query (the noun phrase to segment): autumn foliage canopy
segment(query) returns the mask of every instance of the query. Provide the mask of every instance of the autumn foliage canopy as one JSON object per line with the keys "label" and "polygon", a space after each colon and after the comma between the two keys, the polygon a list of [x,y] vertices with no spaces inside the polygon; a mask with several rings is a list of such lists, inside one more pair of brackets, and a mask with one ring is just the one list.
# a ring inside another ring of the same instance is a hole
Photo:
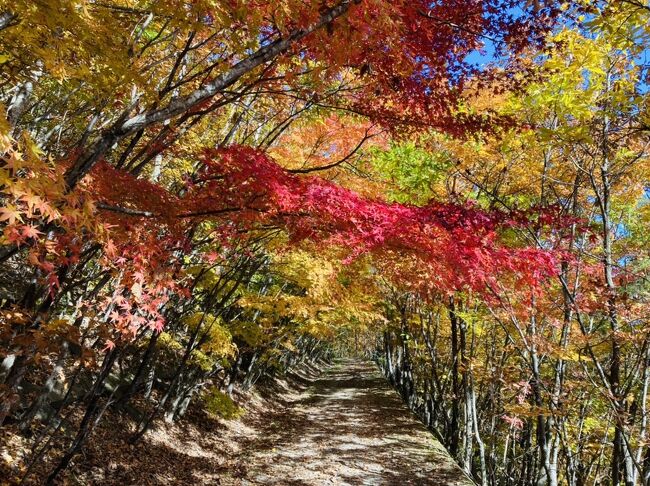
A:
{"label": "autumn foliage canopy", "polygon": [[[459,464],[481,484],[643,483],[650,475],[650,454],[647,444],[650,335],[647,328],[648,127],[647,70],[642,58],[649,45],[649,5],[640,1],[595,1],[179,0],[0,0],[0,423],[15,437],[33,437],[32,453],[19,467],[3,466],[12,477],[41,477],[52,484],[69,466],[104,416],[139,409],[129,441],[139,442],[159,417],[178,421],[191,404],[210,403],[306,359],[324,359],[343,351],[369,352],[414,411],[438,434]],[[65,415],[74,425],[74,438],[55,427]]]}

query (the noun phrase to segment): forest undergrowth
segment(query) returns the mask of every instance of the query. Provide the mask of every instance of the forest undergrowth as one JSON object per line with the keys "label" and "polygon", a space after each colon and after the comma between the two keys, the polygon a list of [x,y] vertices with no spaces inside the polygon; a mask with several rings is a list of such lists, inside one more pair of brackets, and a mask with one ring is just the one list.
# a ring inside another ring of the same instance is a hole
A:
{"label": "forest undergrowth", "polygon": [[[135,414],[140,404],[134,403],[132,410],[107,411],[106,416],[70,467],[60,484],[127,485],[169,485],[210,484],[239,485],[248,474],[256,449],[267,446],[271,438],[269,431],[278,428],[274,420],[291,414],[291,403],[300,399],[309,386],[311,380],[321,375],[330,365],[326,362],[298,364],[283,376],[270,378],[245,391],[235,388],[231,399],[224,396],[219,404],[212,404],[211,408],[197,404],[189,408],[182,421],[171,423],[160,423],[137,444],[124,443],[124,436],[135,431],[139,417]],[[52,444],[51,452],[36,464],[29,464],[30,442],[22,437],[15,428],[9,427],[4,430],[0,477],[4,477],[2,484],[42,484],[53,465],[51,459],[64,448],[65,438],[59,443]],[[82,417],[79,413],[69,418],[71,430]],[[20,473],[28,466],[32,468],[28,479],[23,482]]]}

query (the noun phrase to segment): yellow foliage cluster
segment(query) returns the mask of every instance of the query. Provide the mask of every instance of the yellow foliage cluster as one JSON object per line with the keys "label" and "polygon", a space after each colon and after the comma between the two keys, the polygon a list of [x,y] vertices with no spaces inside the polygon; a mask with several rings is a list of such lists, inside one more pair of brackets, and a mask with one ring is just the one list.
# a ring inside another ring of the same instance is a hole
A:
{"label": "yellow foliage cluster", "polygon": [[216,416],[229,420],[241,417],[245,411],[234,402],[230,396],[220,390],[216,387],[210,387],[203,393],[202,398],[203,403],[207,411]]}

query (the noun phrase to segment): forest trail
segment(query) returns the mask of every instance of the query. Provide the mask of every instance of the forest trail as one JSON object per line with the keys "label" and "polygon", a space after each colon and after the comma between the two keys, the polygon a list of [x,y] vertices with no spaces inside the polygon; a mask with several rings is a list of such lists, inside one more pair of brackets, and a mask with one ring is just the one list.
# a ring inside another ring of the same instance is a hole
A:
{"label": "forest trail", "polygon": [[242,458],[246,458],[246,475],[235,482],[222,484],[255,485],[433,485],[440,486],[473,485],[431,434],[408,410],[395,391],[391,389],[372,363],[355,360],[340,360],[320,376],[306,381],[307,388],[283,410],[276,412],[256,438],[242,448]]}

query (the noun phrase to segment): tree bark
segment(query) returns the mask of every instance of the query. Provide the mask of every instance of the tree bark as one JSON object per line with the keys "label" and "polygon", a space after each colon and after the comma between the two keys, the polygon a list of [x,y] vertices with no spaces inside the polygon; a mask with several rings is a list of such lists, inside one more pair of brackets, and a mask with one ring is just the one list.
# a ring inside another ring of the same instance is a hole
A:
{"label": "tree bark", "polygon": [[93,144],[84,151],[65,175],[66,184],[70,190],[90,171],[97,161],[107,153],[109,149],[125,137],[144,129],[154,124],[167,121],[196,107],[237,82],[243,76],[287,51],[295,44],[310,34],[324,27],[348,12],[353,3],[357,3],[361,0],[343,0],[335,6],[325,11],[315,23],[302,29],[297,29],[286,36],[263,46],[250,56],[238,62],[227,71],[217,76],[214,80],[186,95],[178,98],[172,99],[165,107],[157,108],[130,118],[125,114]]}

